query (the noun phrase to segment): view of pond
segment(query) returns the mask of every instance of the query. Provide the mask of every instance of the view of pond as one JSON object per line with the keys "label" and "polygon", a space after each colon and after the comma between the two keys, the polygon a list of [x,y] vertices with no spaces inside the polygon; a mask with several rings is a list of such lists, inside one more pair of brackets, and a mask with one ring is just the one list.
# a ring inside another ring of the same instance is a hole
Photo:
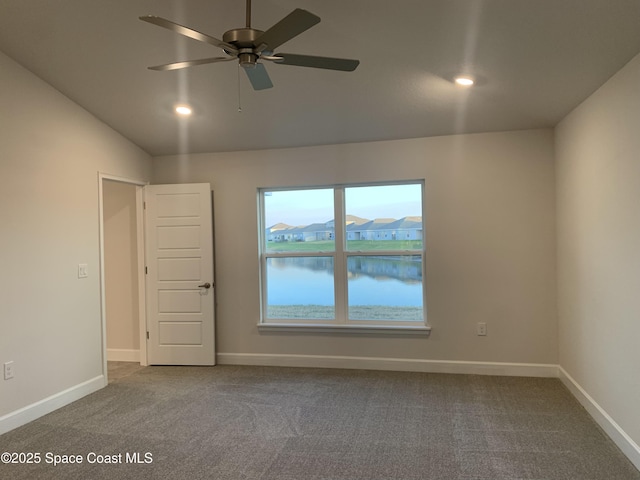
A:
{"label": "view of pond", "polygon": [[[420,256],[349,256],[347,264],[348,277],[349,318],[356,319],[422,320],[422,273]],[[333,257],[288,257],[286,258],[268,258],[267,263],[267,294],[268,314],[269,318],[334,318],[334,310]]]}

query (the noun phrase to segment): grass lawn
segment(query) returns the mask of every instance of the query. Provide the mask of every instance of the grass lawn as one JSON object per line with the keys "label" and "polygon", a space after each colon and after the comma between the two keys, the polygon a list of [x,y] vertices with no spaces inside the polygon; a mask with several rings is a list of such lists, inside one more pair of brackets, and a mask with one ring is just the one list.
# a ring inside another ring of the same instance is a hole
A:
{"label": "grass lawn", "polygon": [[[353,241],[348,241],[348,251],[355,251],[396,250],[422,250],[422,240],[385,240],[381,241],[365,240],[355,240]],[[273,252],[302,252],[333,251],[335,247],[334,241],[313,241],[311,242],[268,242],[267,247],[268,251]]]}

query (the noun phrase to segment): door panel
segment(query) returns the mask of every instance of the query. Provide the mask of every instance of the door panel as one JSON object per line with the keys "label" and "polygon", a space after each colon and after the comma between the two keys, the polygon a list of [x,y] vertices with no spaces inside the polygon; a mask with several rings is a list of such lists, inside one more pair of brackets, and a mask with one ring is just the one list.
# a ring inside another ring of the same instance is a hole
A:
{"label": "door panel", "polygon": [[195,322],[183,323],[179,324],[177,323],[163,322],[160,326],[159,335],[161,344],[171,343],[175,345],[200,345],[202,341],[202,332],[201,323]]}
{"label": "door panel", "polygon": [[157,265],[158,271],[158,280],[162,281],[179,280],[189,280],[198,281],[201,277],[201,261],[199,257],[193,258],[164,258],[158,259]]}
{"label": "door panel", "polygon": [[[153,365],[215,365],[213,260],[211,192],[209,184],[183,184],[179,185],[153,185],[145,187],[145,215],[147,287],[148,364]],[[204,288],[204,284],[210,284],[211,288]]]}

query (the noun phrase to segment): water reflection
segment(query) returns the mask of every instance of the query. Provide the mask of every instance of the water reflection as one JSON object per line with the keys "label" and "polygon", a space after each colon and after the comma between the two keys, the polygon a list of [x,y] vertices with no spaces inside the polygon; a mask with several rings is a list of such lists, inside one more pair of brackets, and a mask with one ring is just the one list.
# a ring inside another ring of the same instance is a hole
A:
{"label": "water reflection", "polygon": [[273,257],[268,259],[269,268],[285,269],[300,268],[319,272],[323,271],[333,276],[333,257]]}
{"label": "water reflection", "polygon": [[422,273],[421,260],[420,256],[388,256],[382,257],[378,256],[374,257],[370,256],[351,256],[347,258],[347,267],[349,278],[358,278],[362,276],[370,277],[380,281],[386,279],[395,279],[407,284],[413,284],[422,282]]}
{"label": "water reflection", "polygon": [[[308,257],[288,258],[267,258],[267,302],[268,306],[277,305],[310,305],[333,306],[335,302],[334,295],[333,257],[316,258]],[[333,313],[333,308],[330,314],[332,319]]]}
{"label": "water reflection", "polygon": [[[394,279],[407,284],[422,283],[422,265],[420,256],[348,256],[347,261],[348,277],[355,279],[365,276],[381,281],[388,279]],[[317,272],[324,272],[329,275],[333,276],[333,257],[273,257],[268,260],[269,267],[281,270],[305,269]]]}
{"label": "water reflection", "polygon": [[[349,320],[378,320],[423,321],[423,312],[422,269],[420,256],[351,256],[347,258],[348,274],[348,300]],[[334,269],[333,257],[272,257],[267,260],[267,318],[330,319],[335,318],[335,306]]]}

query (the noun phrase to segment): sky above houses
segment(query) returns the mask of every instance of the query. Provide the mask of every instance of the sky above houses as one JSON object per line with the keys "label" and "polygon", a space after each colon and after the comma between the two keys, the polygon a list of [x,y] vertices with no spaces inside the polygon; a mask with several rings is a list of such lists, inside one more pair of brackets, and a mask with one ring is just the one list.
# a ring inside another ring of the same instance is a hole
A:
{"label": "sky above houses", "polygon": [[[420,184],[410,184],[408,185],[394,185],[351,187],[345,188],[345,213],[368,219],[383,218],[392,218],[397,219],[407,216],[422,216],[422,188]],[[324,223],[334,218],[334,195],[333,188],[318,188],[318,189],[270,191],[265,193],[265,226],[271,226],[281,222],[292,226],[307,225],[314,223]]]}

